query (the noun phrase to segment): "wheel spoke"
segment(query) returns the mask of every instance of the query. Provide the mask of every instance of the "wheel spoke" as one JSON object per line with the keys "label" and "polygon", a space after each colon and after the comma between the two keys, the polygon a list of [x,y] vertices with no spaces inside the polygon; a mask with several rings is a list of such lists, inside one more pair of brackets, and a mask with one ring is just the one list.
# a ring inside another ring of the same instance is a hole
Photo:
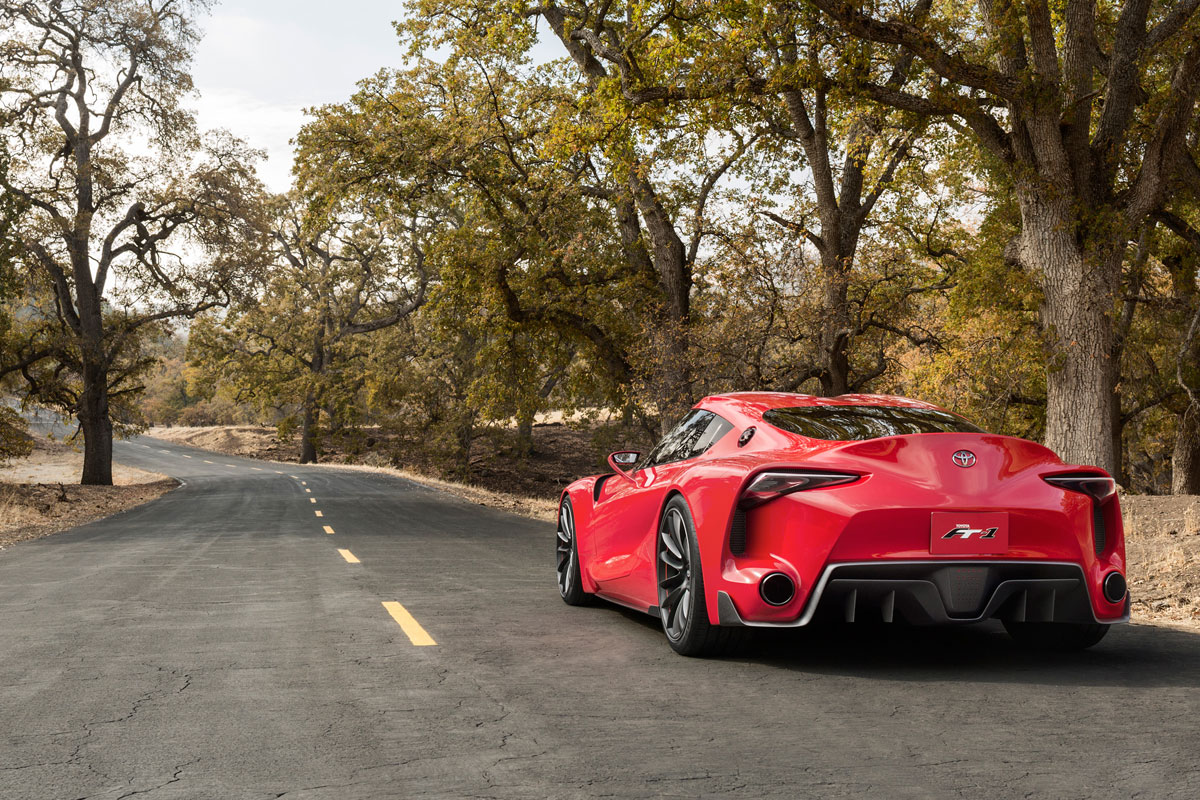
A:
{"label": "wheel spoke", "polygon": [[674,574],[664,577],[659,584],[662,589],[669,592],[682,584],[685,579],[685,574],[682,572],[678,572]]}
{"label": "wheel spoke", "polygon": [[679,559],[683,559],[683,554],[681,549],[678,544],[674,539],[669,529],[664,529],[662,533],[662,541],[669,552]]}
{"label": "wheel spoke", "polygon": [[685,563],[679,558],[669,552],[664,550],[660,555],[660,560],[669,567],[674,570],[681,571],[685,569]]}

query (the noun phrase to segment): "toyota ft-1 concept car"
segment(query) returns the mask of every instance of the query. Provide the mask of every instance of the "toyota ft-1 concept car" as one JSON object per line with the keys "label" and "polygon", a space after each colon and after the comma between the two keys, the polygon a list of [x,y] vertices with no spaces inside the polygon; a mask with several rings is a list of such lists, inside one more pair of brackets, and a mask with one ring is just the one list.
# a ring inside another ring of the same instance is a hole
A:
{"label": "toyota ft-1 concept car", "polygon": [[1079,649],[1099,642],[1111,624],[1129,620],[1122,522],[1114,479],[1097,467],[1067,464],[1039,443],[985,432],[958,415],[923,402],[892,396],[850,395],[828,398],[782,393],[735,393],[704,398],[647,456],[624,450],[608,457],[611,473],[575,480],[561,495],[557,532],[557,567],[560,595],[569,604],[582,604],[598,597],[660,617],[670,646],[684,655],[701,655],[725,648],[747,628],[792,628],[818,620],[905,622],[917,625],[960,624],[999,618],[1015,640],[1034,646]]}

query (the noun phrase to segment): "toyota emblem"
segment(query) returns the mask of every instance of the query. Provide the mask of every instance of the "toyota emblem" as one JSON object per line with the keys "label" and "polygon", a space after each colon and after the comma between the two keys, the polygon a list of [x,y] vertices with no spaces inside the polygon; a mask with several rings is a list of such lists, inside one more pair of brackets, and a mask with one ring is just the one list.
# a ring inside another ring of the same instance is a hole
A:
{"label": "toyota emblem", "polygon": [[953,462],[958,466],[964,468],[972,467],[976,461],[976,457],[973,452],[966,450],[959,450],[954,453],[952,457]]}

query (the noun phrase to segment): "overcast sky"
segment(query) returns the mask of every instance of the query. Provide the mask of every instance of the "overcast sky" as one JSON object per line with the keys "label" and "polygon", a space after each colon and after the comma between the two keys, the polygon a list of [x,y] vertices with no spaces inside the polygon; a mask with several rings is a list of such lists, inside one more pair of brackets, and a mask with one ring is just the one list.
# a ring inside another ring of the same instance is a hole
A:
{"label": "overcast sky", "polygon": [[[199,97],[195,102],[202,128],[224,128],[269,154],[260,172],[270,189],[283,192],[290,184],[292,149],[289,143],[304,122],[303,108],[347,100],[358,82],[385,67],[401,67],[403,53],[392,24],[404,12],[402,0],[341,0],[337,2],[310,0],[218,0],[210,17],[201,22],[205,34],[194,57],[193,76]],[[540,43],[534,57],[544,60],[560,57],[558,42]]]}
{"label": "overcast sky", "polygon": [[194,57],[193,76],[200,97],[195,101],[202,128],[225,128],[270,155],[260,174],[272,190],[284,191],[290,183],[291,149],[289,142],[303,122],[303,108],[348,99],[358,81],[386,66],[400,66],[402,52],[391,24],[403,8],[398,0],[344,0],[334,3],[305,0],[222,0],[202,25],[205,35]]}

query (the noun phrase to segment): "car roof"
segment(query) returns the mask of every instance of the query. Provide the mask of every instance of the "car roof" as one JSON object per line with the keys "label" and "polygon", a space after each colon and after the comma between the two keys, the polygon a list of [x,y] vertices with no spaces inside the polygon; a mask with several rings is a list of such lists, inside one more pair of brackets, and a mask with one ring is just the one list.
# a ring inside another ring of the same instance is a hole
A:
{"label": "car roof", "polygon": [[696,406],[719,414],[724,417],[741,416],[756,420],[761,419],[763,412],[771,409],[795,407],[844,406],[883,406],[945,410],[936,405],[900,396],[876,394],[845,394],[833,397],[822,397],[804,394],[780,392],[734,392],[705,397]]}

